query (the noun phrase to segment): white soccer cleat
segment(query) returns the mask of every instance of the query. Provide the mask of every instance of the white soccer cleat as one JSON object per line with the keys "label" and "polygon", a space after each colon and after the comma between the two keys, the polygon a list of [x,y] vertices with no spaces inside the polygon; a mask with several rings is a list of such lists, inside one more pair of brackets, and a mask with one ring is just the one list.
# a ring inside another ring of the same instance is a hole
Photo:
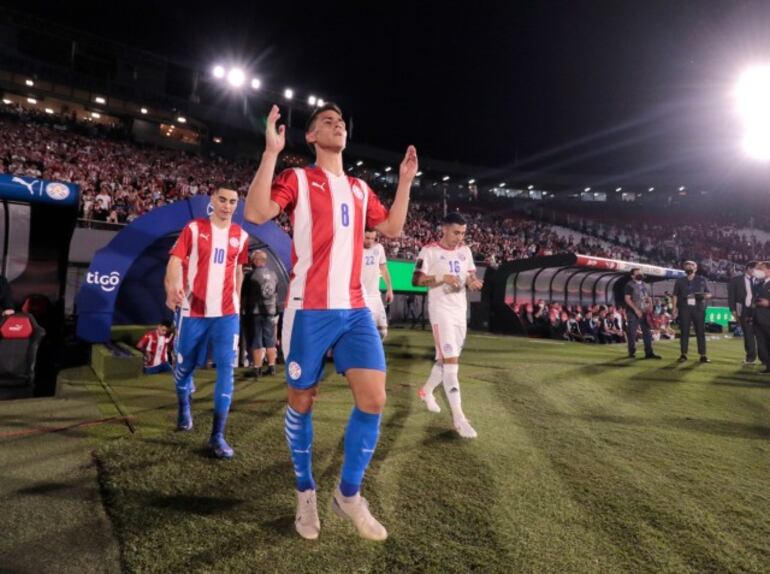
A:
{"label": "white soccer cleat", "polygon": [[459,435],[463,438],[477,438],[478,435],[474,428],[472,427],[467,419],[463,417],[454,420],[454,425]]}
{"label": "white soccer cleat", "polygon": [[431,412],[436,413],[440,413],[441,409],[435,399],[433,393],[428,393],[425,389],[421,387],[418,391],[418,395],[425,404],[427,409]]}
{"label": "white soccer cleat", "polygon": [[334,493],[332,501],[332,509],[339,516],[347,519],[351,521],[362,538],[375,541],[384,541],[388,536],[387,531],[383,525],[372,515],[369,509],[367,500],[358,493],[351,497],[344,497],[338,487]]}
{"label": "white soccer cleat", "polygon": [[318,538],[320,533],[320,522],[317,507],[315,490],[307,490],[301,492],[297,490],[297,507],[295,523],[295,528],[299,535],[305,539],[314,540]]}

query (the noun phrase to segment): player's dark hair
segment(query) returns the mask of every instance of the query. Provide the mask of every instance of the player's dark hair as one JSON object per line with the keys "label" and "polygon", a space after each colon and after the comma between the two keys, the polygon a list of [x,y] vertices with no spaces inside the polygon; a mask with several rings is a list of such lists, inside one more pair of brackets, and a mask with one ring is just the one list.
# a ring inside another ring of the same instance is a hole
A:
{"label": "player's dark hair", "polygon": [[163,320],[159,325],[165,327],[170,330],[172,329],[173,325],[172,321],[168,320]]}
{"label": "player's dark hair", "polygon": [[[314,110],[309,117],[305,129],[305,133],[310,132],[314,127],[317,117],[323,112],[331,110],[337,112],[341,117],[343,115],[341,108],[336,104],[332,102],[328,102]],[[311,143],[307,143],[308,147],[310,148],[311,152],[315,153],[315,145]]]}
{"label": "player's dark hair", "polygon": [[454,224],[461,225],[466,225],[467,223],[466,219],[459,213],[455,212],[451,212],[444,216],[442,220],[442,225],[450,225]]}
{"label": "player's dark hair", "polygon": [[632,277],[638,270],[640,273],[641,269],[637,267],[636,267],[630,269],[629,273]]}
{"label": "player's dark hair", "polygon": [[749,270],[753,269],[757,266],[759,262],[754,260],[747,262],[745,266],[747,270]]}

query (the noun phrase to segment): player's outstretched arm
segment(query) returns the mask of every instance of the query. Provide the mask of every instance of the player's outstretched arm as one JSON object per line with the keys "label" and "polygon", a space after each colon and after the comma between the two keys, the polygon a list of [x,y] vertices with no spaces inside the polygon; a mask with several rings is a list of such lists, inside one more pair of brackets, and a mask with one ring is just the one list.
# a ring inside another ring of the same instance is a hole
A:
{"label": "player's outstretched arm", "polygon": [[409,203],[411,186],[418,170],[418,159],[416,149],[412,144],[407,149],[404,158],[401,163],[399,173],[399,180],[395,198],[390,210],[388,218],[384,221],[374,228],[387,237],[394,238],[399,236],[403,229],[406,219]]}
{"label": "player's outstretched arm", "polygon": [[244,207],[244,215],[245,219],[257,224],[261,224],[271,220],[281,212],[278,204],[271,200],[271,186],[279,154],[285,148],[285,126],[275,127],[280,115],[279,107],[274,105],[268,114],[265,136],[266,143],[259,167],[249,188]]}
{"label": "player's outstretched arm", "polygon": [[185,299],[185,295],[181,280],[182,268],[182,262],[180,258],[172,255],[168,262],[164,281],[164,285],[166,293],[166,305],[169,309],[174,310],[182,305]]}

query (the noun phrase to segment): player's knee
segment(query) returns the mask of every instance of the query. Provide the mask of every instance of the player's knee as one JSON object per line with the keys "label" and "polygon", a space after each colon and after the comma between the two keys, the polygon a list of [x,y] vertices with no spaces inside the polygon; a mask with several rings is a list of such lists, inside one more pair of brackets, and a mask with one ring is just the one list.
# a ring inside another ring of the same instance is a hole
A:
{"label": "player's knee", "polygon": [[314,401],[317,394],[317,385],[308,389],[296,389],[289,387],[288,396],[288,404],[295,410],[300,413],[306,413],[312,410]]}
{"label": "player's knee", "polygon": [[368,393],[364,396],[357,397],[356,406],[361,410],[368,413],[382,413],[384,410],[386,402],[386,392],[384,388]]}

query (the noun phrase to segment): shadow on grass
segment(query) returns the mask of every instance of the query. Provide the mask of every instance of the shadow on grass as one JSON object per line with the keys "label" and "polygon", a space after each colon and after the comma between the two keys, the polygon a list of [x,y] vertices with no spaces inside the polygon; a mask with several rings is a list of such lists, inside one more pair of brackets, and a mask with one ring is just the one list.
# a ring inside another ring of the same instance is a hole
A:
{"label": "shadow on grass", "polygon": [[145,503],[155,508],[172,510],[177,512],[192,513],[202,515],[212,515],[225,513],[244,503],[244,500],[235,498],[192,495],[185,495],[180,494],[173,495],[149,497]]}

